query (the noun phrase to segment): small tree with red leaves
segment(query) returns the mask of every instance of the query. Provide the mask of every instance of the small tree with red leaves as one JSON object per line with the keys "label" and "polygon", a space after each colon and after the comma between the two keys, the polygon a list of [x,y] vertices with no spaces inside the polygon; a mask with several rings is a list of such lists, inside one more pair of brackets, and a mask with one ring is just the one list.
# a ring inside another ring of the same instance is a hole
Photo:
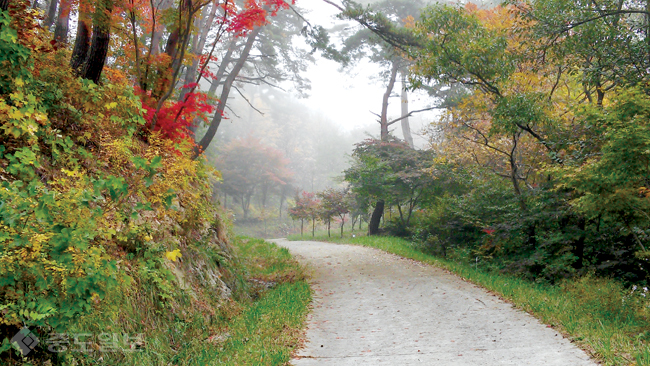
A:
{"label": "small tree with red leaves", "polygon": [[[295,206],[289,208],[288,210],[289,214],[292,219],[301,221],[301,236],[303,236],[304,221],[311,219],[315,222],[316,214],[317,210],[315,209],[318,205],[318,203],[315,199],[315,194],[303,191],[300,195],[296,191],[295,202]],[[314,235],[315,223],[312,226],[312,235]]]}
{"label": "small tree with red leaves", "polygon": [[316,194],[321,200],[319,208],[319,215],[322,220],[327,223],[328,231],[328,236],[331,236],[330,232],[331,222],[334,217],[338,217],[340,222],[341,238],[343,235],[343,230],[346,216],[350,211],[350,207],[346,199],[346,190],[327,189]]}

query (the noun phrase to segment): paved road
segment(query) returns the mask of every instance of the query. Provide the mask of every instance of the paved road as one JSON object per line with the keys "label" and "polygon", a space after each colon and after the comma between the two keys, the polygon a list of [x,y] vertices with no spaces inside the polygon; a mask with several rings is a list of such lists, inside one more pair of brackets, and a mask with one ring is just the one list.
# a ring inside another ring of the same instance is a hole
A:
{"label": "paved road", "polygon": [[524,312],[515,309],[495,296],[440,269],[370,248],[308,241],[288,241],[279,238],[276,243],[287,248],[302,262],[309,265],[313,271],[314,308],[309,320],[305,346],[293,361],[292,365],[370,365],[374,366],[389,365],[564,365],[569,366],[596,365],[583,351],[577,348],[555,331]]}

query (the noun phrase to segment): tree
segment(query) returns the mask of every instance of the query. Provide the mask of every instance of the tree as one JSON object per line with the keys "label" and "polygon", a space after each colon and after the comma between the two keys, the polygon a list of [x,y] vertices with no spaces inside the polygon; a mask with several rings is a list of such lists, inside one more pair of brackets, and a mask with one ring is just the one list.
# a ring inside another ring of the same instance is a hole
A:
{"label": "tree", "polygon": [[[93,18],[93,33],[90,48],[84,62],[80,67],[80,75],[85,79],[98,83],[107,58],[110,39],[110,15],[113,9],[114,4],[112,0],[99,0],[95,5],[95,10]],[[84,32],[83,27],[77,31]]]}
{"label": "tree", "polygon": [[[343,48],[335,53],[326,53],[326,55],[340,62],[346,67],[350,66],[365,58],[381,66],[383,70],[380,78],[386,82],[386,88],[382,99],[381,112],[377,114],[382,140],[388,136],[390,126],[397,122],[401,122],[403,134],[408,144],[413,147],[408,118],[412,113],[408,111],[408,101],[406,80],[410,62],[403,48],[389,42],[371,28],[364,26],[362,22],[362,27],[344,40]],[[419,17],[419,11],[425,4],[419,1],[391,0],[385,0],[374,4],[366,9],[357,8],[350,4],[348,10],[343,10],[340,16],[345,18],[356,19],[360,16],[367,16],[377,18],[374,20],[382,23],[393,32],[405,34],[409,32],[405,26]],[[392,95],[398,75],[401,74],[402,87],[401,104],[402,115],[398,119],[389,121],[388,116],[389,99]]]}
{"label": "tree", "polygon": [[359,229],[361,229],[361,222],[364,220],[369,221],[369,214],[368,214],[370,205],[366,197],[359,196],[354,192],[348,190],[346,197],[347,204],[350,209],[352,232],[354,232],[355,223],[359,222]]}
{"label": "tree", "polygon": [[256,38],[262,28],[258,26],[248,35],[245,45],[241,52],[239,59],[233,67],[233,69],[225,80],[224,85],[219,100],[216,111],[203,138],[199,142],[195,150],[196,151],[195,155],[197,156],[208,147],[215,135],[224,115],[226,103],[228,99],[234,82],[242,68],[252,48]]}
{"label": "tree", "polygon": [[[130,0],[120,3],[110,0],[100,0],[90,3],[85,0],[80,0],[77,31],[70,61],[71,68],[81,77],[99,83],[106,64],[122,72],[125,78],[135,81],[137,91],[142,97],[144,108],[148,110],[147,129],[151,131],[162,131],[165,136],[189,135],[188,109],[192,110],[199,118],[210,109],[203,106],[208,99],[198,90],[201,79],[211,75],[208,67],[216,60],[215,51],[222,47],[222,42],[246,38],[280,11],[291,5],[281,0],[256,0],[241,2],[226,0],[223,4],[210,0],[194,1],[182,0],[177,4],[166,0],[158,3],[141,0]],[[70,10],[75,4],[69,0],[59,2],[54,0],[49,3],[55,8],[60,5],[54,36],[60,47],[66,42]],[[225,89],[223,101],[219,106],[219,114],[223,113],[228,93]],[[161,119],[166,119],[165,126],[159,126]],[[234,69],[233,82],[238,74]],[[165,45],[160,45],[161,40],[166,40]],[[186,82],[179,86],[179,80]]]}
{"label": "tree", "polygon": [[[405,52],[405,45],[409,44],[414,45],[416,40],[405,25],[418,17],[420,9],[425,5],[419,1],[388,0],[374,4],[365,9],[358,5],[351,2],[344,2],[345,8],[340,8],[342,17],[355,20],[363,27],[345,40],[343,49],[339,52],[325,53],[342,62],[346,66],[365,57],[380,65],[385,69],[382,76],[386,83],[386,88],[382,98],[381,111],[377,116],[380,127],[380,136],[382,140],[387,140],[389,136],[389,127],[397,122],[401,122],[404,137],[410,147],[414,148],[408,120],[409,116],[424,110],[408,112],[408,101],[406,81],[406,75],[410,62]],[[389,120],[388,113],[389,99],[392,95],[398,75],[402,75],[401,109],[402,115],[398,119]],[[374,235],[378,230],[379,221],[383,214],[385,202],[377,200],[370,222],[370,233]],[[324,49],[329,50],[328,44]]]}
{"label": "tree", "polygon": [[586,123],[601,133],[603,144],[599,154],[583,156],[578,159],[568,161],[565,165],[554,170],[561,175],[559,187],[571,189],[574,193],[570,205],[591,220],[613,220],[621,224],[634,239],[640,250],[640,254],[648,255],[646,249],[638,234],[650,225],[650,188],[650,139],[650,99],[638,89],[621,91],[614,99],[612,105],[602,109],[598,108],[586,110],[581,116]]}
{"label": "tree", "polygon": [[[575,1],[532,1],[481,10],[472,5],[460,6],[433,5],[423,12],[422,19],[415,23],[415,34],[421,37],[421,44],[410,49],[415,62],[412,75],[417,87],[432,80],[449,85],[463,84],[465,93],[449,109],[442,122],[436,148],[441,156],[460,167],[478,166],[472,177],[478,187],[489,187],[496,194],[501,187],[497,179],[507,179],[518,205],[505,194],[496,200],[474,189],[451,201],[457,208],[461,221],[502,236],[485,241],[488,257],[505,247],[522,258],[518,264],[543,277],[562,267],[566,274],[607,258],[631,273],[642,267],[633,257],[632,246],[644,252],[644,236],[640,234],[647,227],[644,200],[643,148],[646,133],[643,121],[647,96],[629,88],[647,79],[647,69],[642,69],[647,57],[647,29],[645,3],[610,1],[587,3]],[[501,211],[494,219],[470,212],[467,201],[480,208]],[[642,163],[637,166],[631,156]]]}
{"label": "tree", "polygon": [[335,207],[335,212],[337,216],[338,214],[340,225],[340,230],[341,238],[343,237],[344,223],[345,225],[346,217],[350,212],[351,210],[347,196],[347,191],[341,191],[338,197],[337,196],[337,201]]}
{"label": "tree", "polygon": [[[464,127],[470,132],[464,138],[506,157],[513,190],[518,197],[521,211],[528,214],[528,203],[519,182],[529,173],[520,172],[521,141],[525,134],[533,138],[548,150],[553,151],[553,147],[548,138],[547,128],[551,123],[552,98],[562,73],[528,56],[527,49],[523,47],[529,34],[523,24],[521,28],[514,27],[517,14],[516,8],[498,7],[488,10],[481,10],[471,3],[465,6],[433,5],[423,11],[421,20],[415,24],[415,33],[422,38],[422,47],[411,50],[415,59],[414,76],[416,86],[433,79],[446,84],[462,84],[470,88],[470,94],[464,98],[466,103],[460,105],[484,105],[482,118],[469,117],[465,119]],[[535,244],[535,228],[532,222],[526,229],[529,243]],[[538,69],[549,72],[543,77],[537,76]],[[477,121],[484,121],[485,129],[477,128]],[[477,114],[470,108],[466,108],[466,115]],[[475,98],[479,103],[466,102]],[[453,117],[459,113],[454,111]]]}
{"label": "tree", "polygon": [[262,193],[265,186],[274,188],[289,184],[293,174],[286,166],[287,162],[280,151],[264,145],[259,139],[251,138],[235,139],[221,149],[221,155],[217,158],[216,165],[221,171],[223,178],[221,189],[240,202],[245,220],[249,217],[251,201],[255,194]]}
{"label": "tree", "polygon": [[[55,20],[56,13],[58,2],[58,0],[50,0],[48,4],[48,8],[47,12],[46,17],[44,20],[43,25],[49,28],[51,27]],[[2,0],[4,1],[8,4],[9,0]]]}
{"label": "tree", "polygon": [[295,196],[294,201],[295,206],[288,208],[289,216],[294,220],[300,220],[301,224],[301,238],[303,235],[304,220],[310,219],[310,214],[309,210],[311,203],[313,199],[313,194],[303,191],[300,195],[297,191]]}
{"label": "tree", "polygon": [[[373,201],[383,201],[396,206],[399,213],[400,222],[403,227],[408,227],[414,210],[432,183],[433,179],[427,172],[432,162],[432,151],[413,150],[404,142],[393,139],[386,141],[370,139],[356,145],[353,155],[353,166],[345,171],[345,180],[350,183],[352,192]],[[376,218],[373,213],[369,226],[369,231],[373,230],[371,226]],[[374,235],[378,232],[370,232]]]}
{"label": "tree", "polygon": [[306,193],[302,198],[304,203],[303,206],[307,216],[311,219],[312,223],[312,237],[316,236],[315,235],[315,223],[319,216],[320,201],[314,193]]}
{"label": "tree", "polygon": [[91,4],[86,0],[79,0],[79,6],[77,32],[70,62],[71,67],[75,72],[79,73],[79,68],[83,65],[91,45],[91,23],[92,21],[91,16],[92,12],[90,8]]}
{"label": "tree", "polygon": [[72,3],[72,0],[61,0],[59,6],[59,14],[56,23],[54,33],[54,41],[60,43],[67,43],[68,30],[69,26],[69,20]]}
{"label": "tree", "polygon": [[576,1],[543,0],[541,1],[527,1],[514,3],[521,24],[527,24],[526,31],[537,41],[530,44],[539,55],[545,55],[545,59],[577,77],[583,88],[584,96],[589,102],[602,105],[606,94],[620,84],[637,85],[646,83],[649,76],[647,70],[650,65],[650,9],[646,1],[631,1],[607,0],[596,3]]}
{"label": "tree", "polygon": [[345,222],[345,217],[350,211],[348,203],[346,199],[346,190],[338,190],[331,188],[317,193],[317,197],[320,197],[319,215],[320,219],[326,222],[328,230],[328,236],[331,236],[330,232],[331,222],[333,218],[338,216],[340,224],[341,238],[343,235],[343,229]]}
{"label": "tree", "polygon": [[231,39],[221,58],[219,67],[211,81],[209,94],[213,95],[221,88],[216,111],[203,136],[199,141],[196,148],[196,156],[204,152],[212,141],[218,130],[224,117],[228,101],[232,92],[236,92],[244,98],[252,108],[259,112],[248,100],[243,94],[240,88],[245,84],[260,85],[266,85],[279,88],[280,83],[287,80],[292,81],[298,92],[302,92],[306,87],[306,81],[300,76],[300,72],[306,69],[305,61],[311,59],[311,55],[293,44],[293,36],[299,34],[302,27],[302,19],[287,11],[282,12],[278,10],[286,9],[289,5],[282,1],[278,2],[284,6],[278,6],[274,12],[276,16],[271,20],[256,25],[255,29],[246,35],[245,42],[238,42],[238,39]]}

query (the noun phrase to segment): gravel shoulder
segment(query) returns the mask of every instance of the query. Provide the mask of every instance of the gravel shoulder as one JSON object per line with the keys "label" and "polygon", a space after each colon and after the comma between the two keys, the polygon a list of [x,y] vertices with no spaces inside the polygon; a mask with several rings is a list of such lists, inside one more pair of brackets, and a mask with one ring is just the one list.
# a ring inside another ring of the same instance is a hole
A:
{"label": "gravel shoulder", "polygon": [[275,243],[286,248],[312,271],[312,287],[314,291],[313,309],[308,322],[305,345],[292,361],[292,365],[446,365],[553,365],[580,366],[598,365],[560,334],[526,313],[517,309],[484,290],[438,268],[371,248],[330,243],[276,239]]}

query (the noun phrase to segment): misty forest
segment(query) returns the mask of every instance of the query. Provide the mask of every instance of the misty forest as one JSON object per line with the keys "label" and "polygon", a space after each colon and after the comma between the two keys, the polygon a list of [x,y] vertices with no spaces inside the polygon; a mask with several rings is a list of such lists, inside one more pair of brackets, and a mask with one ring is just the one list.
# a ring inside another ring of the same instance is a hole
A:
{"label": "misty forest", "polygon": [[351,0],[0,0],[0,364],[17,365],[285,365],[300,346],[314,291],[308,270],[289,251],[263,240],[276,238],[369,246],[440,267],[493,292],[557,330],[595,360],[607,365],[650,365],[650,2],[646,0],[509,0],[501,1]]}

